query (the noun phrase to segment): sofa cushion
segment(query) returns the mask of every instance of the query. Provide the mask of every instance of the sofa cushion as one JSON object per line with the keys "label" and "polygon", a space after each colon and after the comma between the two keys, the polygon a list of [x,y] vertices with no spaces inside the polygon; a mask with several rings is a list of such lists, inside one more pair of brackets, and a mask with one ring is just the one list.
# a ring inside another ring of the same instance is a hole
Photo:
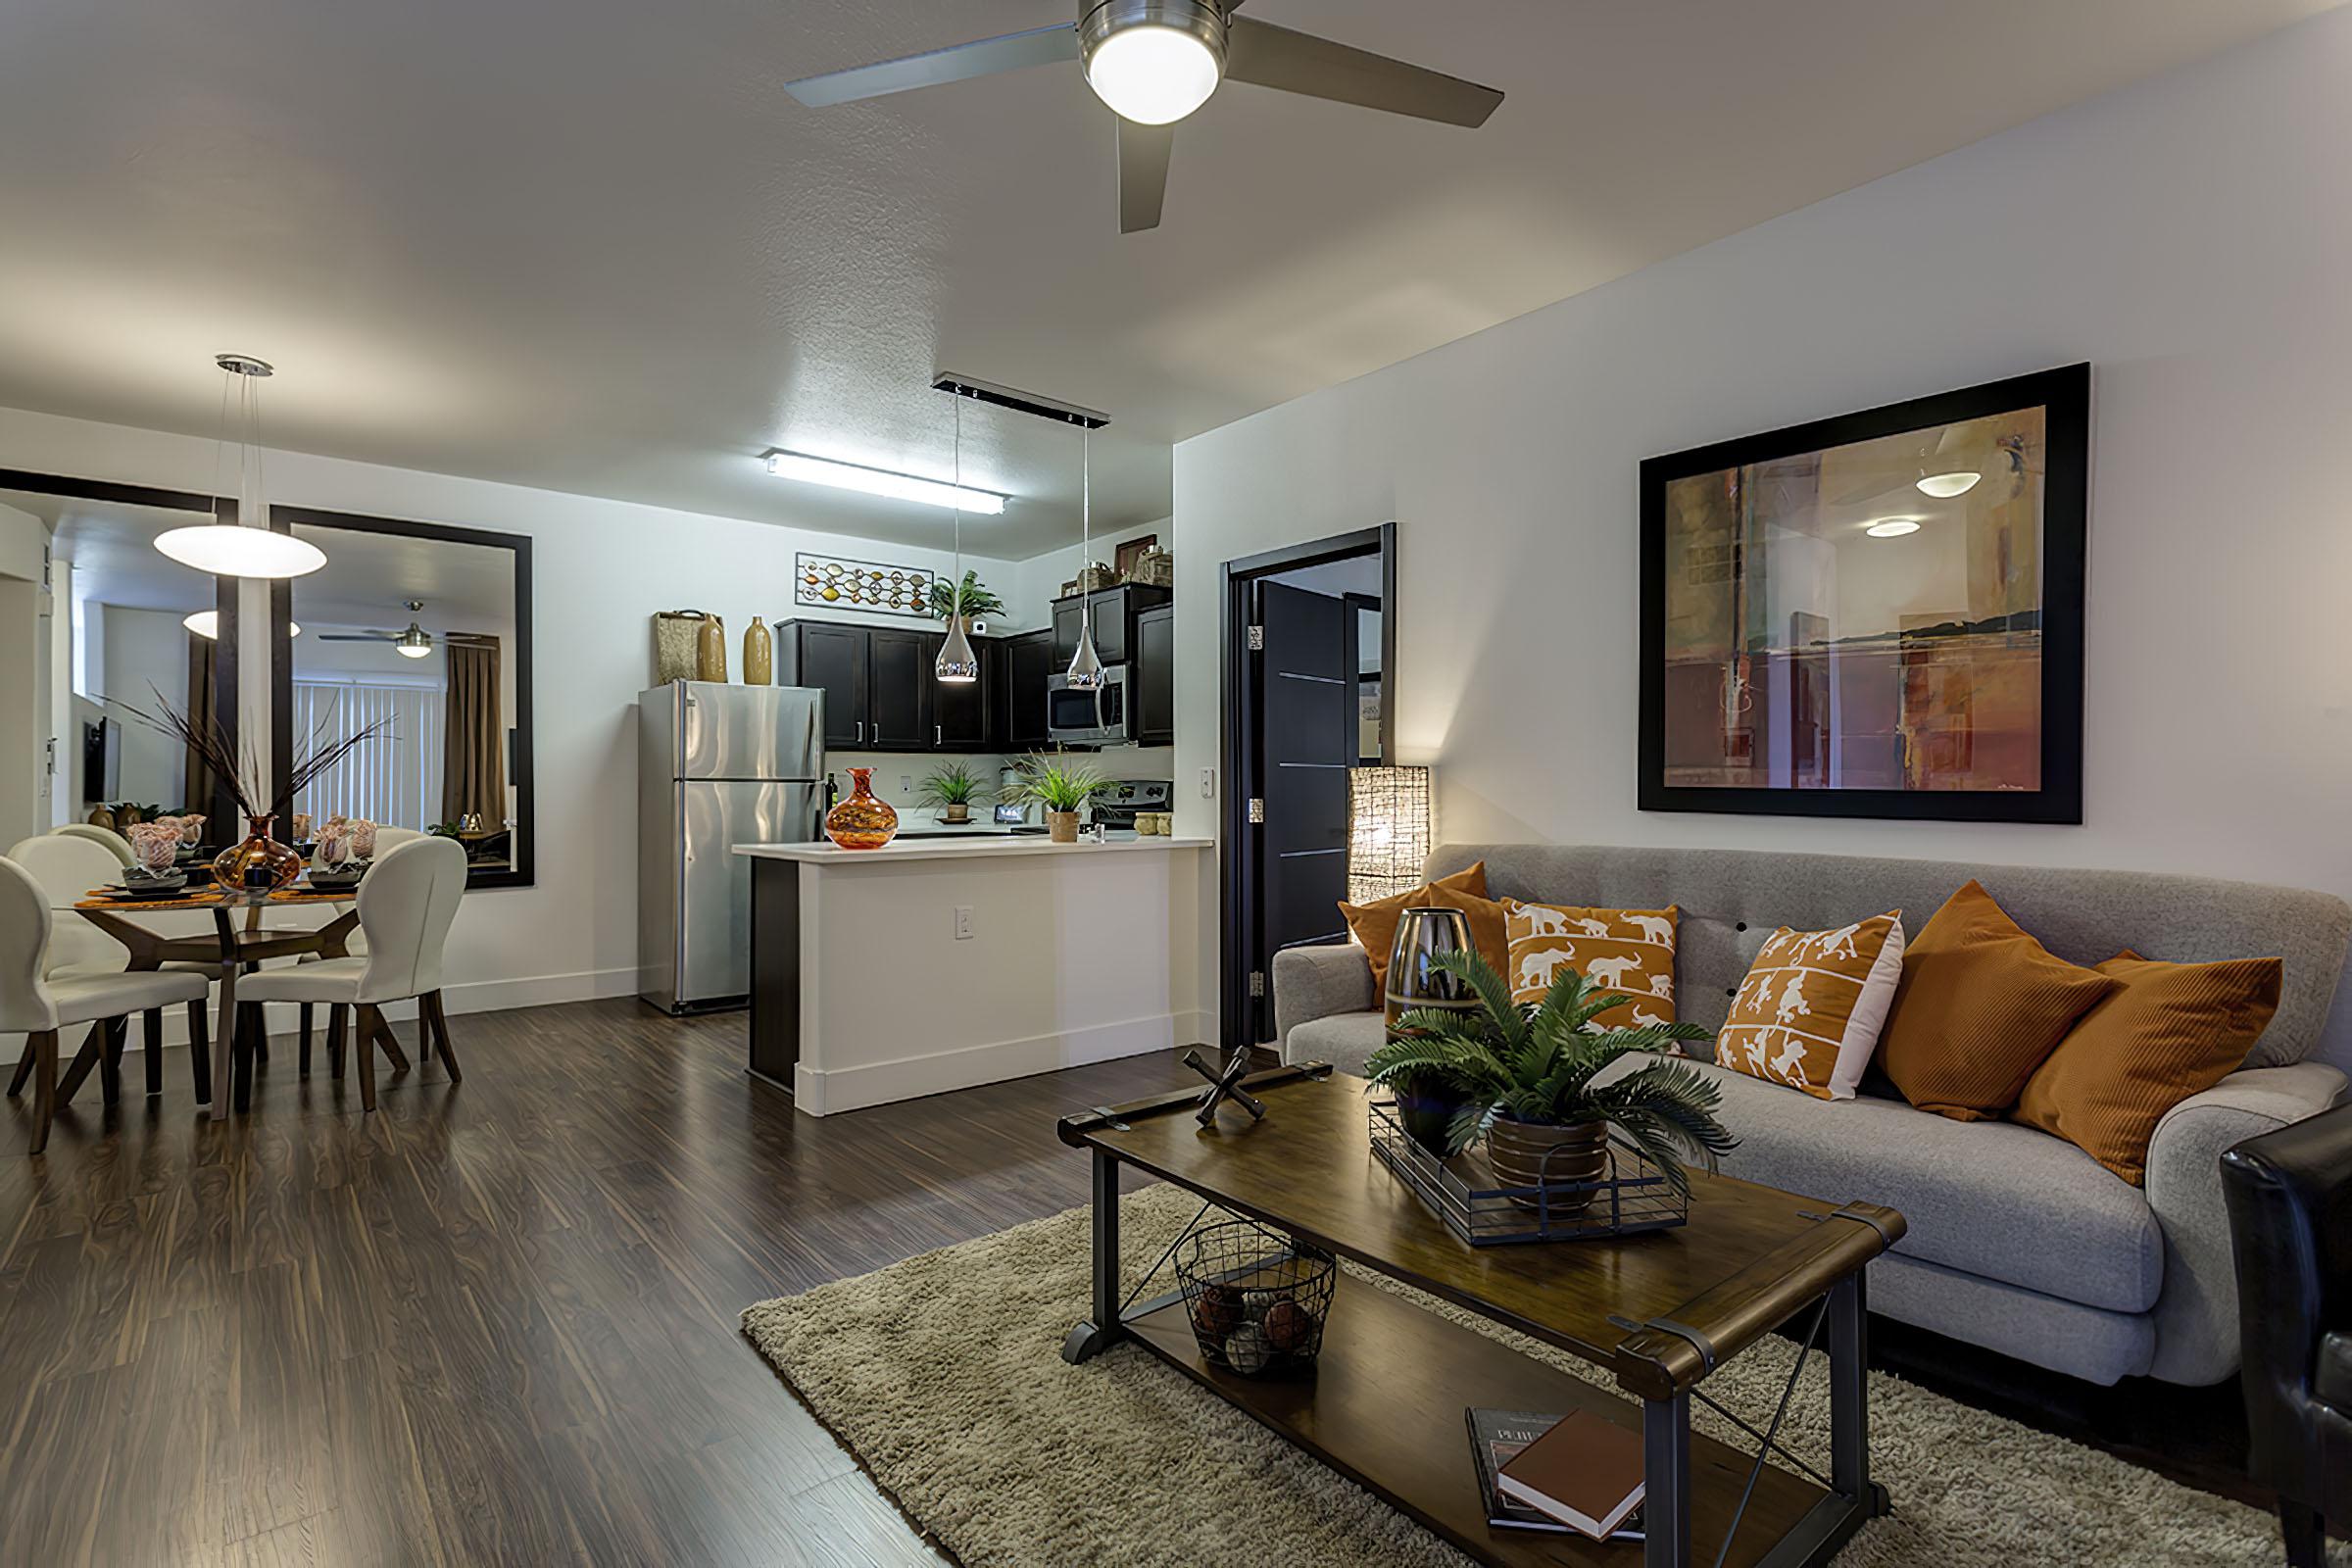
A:
{"label": "sofa cushion", "polygon": [[1450,907],[1464,912],[1473,945],[1499,973],[1508,963],[1504,909],[1500,903],[1485,898],[1484,864],[1474,864],[1448,877],[1436,878],[1409,892],[1358,906],[1343,901],[1337,906],[1356,946],[1366,954],[1376,988],[1384,987],[1396,933],[1405,909],[1418,906]]}
{"label": "sofa cushion", "polygon": [[1334,1014],[1301,1022],[1292,1028],[1283,1044],[1284,1061],[1291,1063],[1313,1061],[1328,1062],[1340,1071],[1361,1076],[1367,1058],[1386,1039],[1383,1013],[1375,1010]]}
{"label": "sofa cushion", "polygon": [[1598,1015],[1592,1023],[1601,1029],[1655,1027],[1677,1022],[1674,1000],[1676,907],[1638,909],[1554,906],[1504,900],[1509,965],[1506,972],[1515,1002],[1540,1004],[1562,968],[1573,968],[1605,990],[1626,996],[1630,1000]]}
{"label": "sofa cushion", "polygon": [[1722,1090],[1721,1119],[1741,1144],[1722,1160],[1726,1173],[1836,1203],[1856,1200],[1884,1203],[1904,1213],[1909,1228],[1896,1252],[2079,1303],[2125,1313],[2152,1308],[2161,1288],[2165,1252],[2161,1229],[2142,1193],[2066,1142],[2006,1121],[1964,1123],[1868,1096],[1828,1103],[1708,1063],[1697,1068]]}

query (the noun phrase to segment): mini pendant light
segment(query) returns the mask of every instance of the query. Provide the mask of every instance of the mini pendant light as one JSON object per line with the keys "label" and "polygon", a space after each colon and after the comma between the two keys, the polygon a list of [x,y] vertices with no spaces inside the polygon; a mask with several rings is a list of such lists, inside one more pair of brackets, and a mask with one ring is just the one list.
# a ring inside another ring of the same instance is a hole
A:
{"label": "mini pendant light", "polygon": [[1079,577],[1081,605],[1081,639],[1066,674],[1066,686],[1071,689],[1100,691],[1103,684],[1103,668],[1091,630],[1091,609],[1094,593],[1091,584],[1091,429],[1082,432],[1082,554]]}
{"label": "mini pendant light", "polygon": [[[935,662],[935,675],[942,683],[968,684],[978,680],[979,662],[965,630],[962,610],[963,569],[960,553],[960,522],[962,509],[959,499],[954,513],[955,543],[954,585],[948,631]],[[960,497],[960,396],[956,401],[954,459],[956,492]]]}
{"label": "mini pendant light", "polygon": [[169,558],[199,570],[226,576],[261,578],[289,578],[315,571],[325,565],[325,554],[310,542],[270,530],[262,479],[262,458],[259,440],[259,381],[274,373],[270,365],[247,356],[223,354],[215,361],[224,374],[222,424],[225,439],[228,389],[233,385],[237,393],[240,453],[237,522],[209,524],[169,530],[155,540],[157,550]]}

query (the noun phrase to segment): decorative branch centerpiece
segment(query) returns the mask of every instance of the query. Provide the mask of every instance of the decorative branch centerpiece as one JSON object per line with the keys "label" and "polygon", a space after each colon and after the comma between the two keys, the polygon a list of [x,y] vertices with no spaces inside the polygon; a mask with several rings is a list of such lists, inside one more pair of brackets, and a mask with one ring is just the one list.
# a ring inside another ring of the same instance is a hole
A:
{"label": "decorative branch centerpiece", "polygon": [[181,744],[220,781],[246,821],[248,837],[217,857],[212,867],[215,883],[224,888],[284,887],[301,875],[303,857],[271,836],[277,818],[288,813],[294,799],[363,745],[389,729],[390,718],[374,721],[337,740],[327,740],[323,723],[299,741],[280,792],[268,795],[262,760],[213,717],[197,720],[154,689],[155,712],[123,706],[134,719]]}
{"label": "decorative branch centerpiece", "polygon": [[[1475,950],[1440,954],[1431,965],[1459,977],[1478,1001],[1472,1011],[1418,1007],[1401,1015],[1365,1065],[1370,1082],[1439,1109],[1413,1136],[1442,1158],[1459,1154],[1484,1136],[1494,1174],[1515,1189],[1544,1189],[1551,1213],[1576,1213],[1610,1172],[1609,1139],[1614,1131],[1656,1167],[1679,1197],[1689,1197],[1686,1156],[1712,1168],[1737,1142],[1715,1115],[1721,1100],[1718,1088],[1689,1064],[1665,1057],[1600,1084],[1603,1070],[1630,1054],[1663,1052],[1678,1042],[1707,1039],[1707,1031],[1690,1023],[1600,1030],[1593,1020],[1630,999],[1594,986],[1575,969],[1563,969],[1538,1003],[1515,1003],[1507,982]],[[1533,1197],[1513,1200],[1534,1207]]]}

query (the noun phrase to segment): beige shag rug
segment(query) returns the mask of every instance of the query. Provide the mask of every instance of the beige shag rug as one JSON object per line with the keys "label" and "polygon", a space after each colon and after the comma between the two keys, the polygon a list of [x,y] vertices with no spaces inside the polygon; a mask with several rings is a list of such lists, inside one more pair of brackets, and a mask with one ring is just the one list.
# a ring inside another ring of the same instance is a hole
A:
{"label": "beige shag rug", "polygon": [[[1087,1213],[1074,1210],[749,1309],[745,1333],[917,1526],[969,1568],[1065,1568],[1079,1562],[1179,1568],[1229,1560],[1257,1564],[1460,1568],[1467,1558],[1132,1344],[1073,1368],[1057,1352],[1089,1299]],[[1872,1377],[1873,1472],[1892,1493],[1896,1513],[1870,1525],[1838,1558],[1844,1568],[2278,1568],[2284,1557],[2272,1516],[1877,1373]],[[1130,1286],[1199,1208],[1199,1200],[1164,1185],[1126,1197],[1121,1218]],[[1775,1340],[1738,1356],[1707,1385],[1713,1396],[1761,1425],[1769,1419],[1795,1348]],[[1814,1354],[1784,1430],[1789,1448],[1827,1471],[1826,1356]],[[1414,1292],[1403,1295],[1599,1383],[1581,1363]],[[1353,1291],[1398,1286],[1351,1268],[1334,1309]],[[1697,1423],[1730,1443],[1740,1438],[1702,1407]]]}

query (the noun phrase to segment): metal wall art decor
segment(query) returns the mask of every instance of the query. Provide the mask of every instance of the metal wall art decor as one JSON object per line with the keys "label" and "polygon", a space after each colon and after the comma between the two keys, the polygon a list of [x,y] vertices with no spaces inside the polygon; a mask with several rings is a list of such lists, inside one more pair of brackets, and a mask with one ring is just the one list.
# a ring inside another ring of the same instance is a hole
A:
{"label": "metal wall art decor", "polygon": [[929,619],[933,572],[923,568],[888,565],[800,552],[796,556],[795,604],[814,608],[853,609]]}
{"label": "metal wall art decor", "polygon": [[2090,372],[2077,365],[1652,459],[1642,465],[1642,602],[1639,804],[1642,809],[2072,823],[2082,821],[2084,577]]}

